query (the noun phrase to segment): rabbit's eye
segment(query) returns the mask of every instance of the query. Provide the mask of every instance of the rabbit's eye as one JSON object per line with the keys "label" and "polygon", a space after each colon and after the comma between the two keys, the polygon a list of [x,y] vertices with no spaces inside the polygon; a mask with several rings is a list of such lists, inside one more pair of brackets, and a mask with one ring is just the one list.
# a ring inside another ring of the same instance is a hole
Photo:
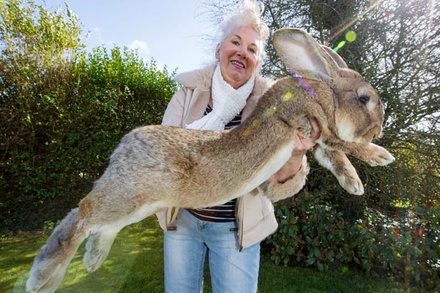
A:
{"label": "rabbit's eye", "polygon": [[367,104],[367,103],[369,100],[369,96],[366,95],[362,95],[359,97],[359,101],[363,104]]}

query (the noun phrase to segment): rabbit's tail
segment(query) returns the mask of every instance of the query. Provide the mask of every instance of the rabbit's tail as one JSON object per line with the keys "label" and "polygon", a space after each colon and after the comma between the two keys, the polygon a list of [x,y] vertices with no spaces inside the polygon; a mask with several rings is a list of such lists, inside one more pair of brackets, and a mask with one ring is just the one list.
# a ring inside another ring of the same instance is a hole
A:
{"label": "rabbit's tail", "polygon": [[26,292],[54,292],[64,277],[67,267],[73,257],[79,246],[87,236],[85,232],[78,224],[78,216],[79,208],[74,208],[55,229],[36,257],[30,272],[30,276],[26,283]]}

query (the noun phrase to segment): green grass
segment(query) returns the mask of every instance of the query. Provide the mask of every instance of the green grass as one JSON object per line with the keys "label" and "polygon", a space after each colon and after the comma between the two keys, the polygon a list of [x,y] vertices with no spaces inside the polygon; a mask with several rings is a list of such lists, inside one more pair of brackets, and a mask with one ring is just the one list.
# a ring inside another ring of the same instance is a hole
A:
{"label": "green grass", "polygon": [[[69,266],[66,275],[57,292],[149,292],[163,292],[163,280],[162,233],[155,220],[152,216],[151,218],[126,228],[117,237],[108,258],[96,272],[87,274],[82,264],[82,257],[84,253],[84,243],[81,247]],[[262,260],[259,281],[259,293],[303,292],[307,293],[324,292],[354,292],[358,293],[377,292],[424,292],[414,288],[410,289],[404,284],[395,283],[385,279],[373,279],[350,272],[346,273],[319,272],[309,269],[304,269],[276,266],[268,260]],[[7,238],[0,240],[0,292],[25,292],[24,287],[33,259],[38,251],[45,242],[47,236],[34,234],[25,236]],[[209,278],[206,277],[205,292],[211,292],[209,288]]]}

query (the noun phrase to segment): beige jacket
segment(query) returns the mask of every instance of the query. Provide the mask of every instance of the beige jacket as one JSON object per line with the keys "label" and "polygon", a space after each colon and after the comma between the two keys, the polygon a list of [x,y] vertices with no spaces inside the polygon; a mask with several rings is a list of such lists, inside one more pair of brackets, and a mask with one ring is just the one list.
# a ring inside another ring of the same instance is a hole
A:
{"label": "beige jacket", "polygon": [[[281,184],[272,178],[251,192],[237,199],[236,208],[236,217],[238,225],[240,247],[245,248],[261,241],[271,234],[276,231],[278,225],[274,214],[274,210],[271,201],[277,201],[291,196],[297,193],[304,185],[309,169],[307,165],[306,157],[304,157],[301,169],[294,177]],[[202,117],[211,97],[211,82],[215,67],[214,65],[206,68],[177,75],[174,79],[183,86],[172,98],[165,112],[162,123],[164,125],[183,127]],[[247,101],[247,103],[242,112],[242,120],[246,119],[254,109],[258,100],[265,90],[270,86],[272,82],[260,77],[256,77],[254,89]],[[175,220],[178,212],[178,208],[170,208],[158,213],[157,216],[161,227],[166,231],[168,226]]]}

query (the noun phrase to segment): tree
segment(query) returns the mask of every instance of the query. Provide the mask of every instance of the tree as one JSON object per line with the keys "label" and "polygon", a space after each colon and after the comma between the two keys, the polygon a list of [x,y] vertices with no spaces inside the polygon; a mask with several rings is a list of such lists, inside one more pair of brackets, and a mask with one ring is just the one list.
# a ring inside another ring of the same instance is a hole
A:
{"label": "tree", "polygon": [[63,217],[67,211],[76,206],[105,168],[111,152],[124,134],[133,128],[142,125],[159,123],[168,101],[177,88],[168,69],[159,69],[154,61],[145,62],[133,51],[116,47],[108,51],[100,46],[87,54],[80,38],[81,31],[78,18],[67,5],[52,13],[30,1],[11,0],[0,4],[0,113],[2,120],[0,127],[0,190],[0,230],[29,230],[41,228],[45,221],[55,221]]}
{"label": "tree", "polygon": [[0,2],[0,114],[2,118],[0,129],[1,168],[0,185],[2,190],[0,207],[2,224],[7,227],[15,220],[14,211],[23,210],[22,215],[28,213],[42,201],[46,176],[42,172],[50,173],[50,169],[41,169],[46,154],[44,150],[50,142],[54,132],[57,132],[56,117],[62,115],[58,106],[60,100],[68,99],[67,93],[71,91],[70,86],[74,81],[69,69],[71,62],[77,52],[81,52],[83,47],[79,38],[81,31],[76,15],[66,6],[65,10],[59,9],[54,13],[50,13],[31,1],[10,0]]}
{"label": "tree", "polygon": [[[335,0],[299,1],[277,0],[264,0],[264,19],[272,32],[283,27],[296,27],[306,30],[322,43],[338,51],[350,67],[358,71],[377,89],[385,106],[384,136],[377,142],[392,152],[396,158],[396,162],[386,167],[372,168],[354,158],[350,158],[365,185],[365,195],[361,197],[348,195],[329,172],[321,167],[310,156],[311,170],[305,190],[289,199],[275,204],[275,212],[279,222],[279,230],[264,242],[262,248],[277,263],[301,266],[312,266],[320,270],[330,268],[357,267],[372,275],[389,273],[405,282],[424,286],[430,290],[438,287],[438,271],[435,266],[439,259],[440,219],[440,165],[439,161],[440,73],[438,69],[440,48],[440,4],[434,0],[383,0],[375,1],[355,0],[349,1]],[[269,40],[267,44],[268,56],[262,70],[263,75],[275,78],[289,74],[275,53]],[[230,4],[238,1],[213,1],[211,15],[217,17],[214,22],[218,23],[224,8],[233,9]],[[355,31],[357,38],[346,39],[347,31]]]}
{"label": "tree", "polygon": [[[439,91],[440,73],[437,68],[439,63],[439,26],[440,10],[438,2],[433,0],[409,1],[400,0],[396,1],[386,0],[377,1],[353,0],[349,1],[333,0],[307,1],[265,0],[263,17],[272,32],[282,27],[298,27],[306,30],[322,43],[336,49],[349,65],[363,75],[379,91],[386,108],[385,134],[379,143],[393,152],[397,158],[397,162],[386,168],[372,168],[359,161],[353,160],[366,186],[366,198],[369,205],[386,211],[398,201],[410,202],[414,205],[432,196],[437,196],[440,185],[439,170],[440,166],[438,156],[432,156],[439,152],[439,122],[440,110]],[[336,203],[341,203],[345,198],[353,208],[353,201],[362,208],[367,202],[348,198],[329,173],[313,164],[308,186],[310,190],[323,189],[334,196]],[[275,78],[289,74],[274,52],[270,39],[267,44],[268,56],[263,66],[262,74]],[[237,1],[213,1],[205,4],[212,8],[210,15],[217,24],[223,14],[232,9]],[[345,41],[345,33],[350,30],[356,32],[357,38],[352,42]],[[345,46],[337,47],[342,40]]]}
{"label": "tree", "polygon": [[384,100],[386,107],[385,137],[380,140],[393,151],[397,158],[396,163],[375,176],[375,190],[381,190],[369,194],[370,204],[386,207],[396,201],[409,202],[413,205],[422,204],[438,193],[440,181],[438,176],[440,165],[438,157],[433,155],[438,153],[440,129],[438,118],[440,113],[440,99],[439,94],[440,74],[435,64],[439,64],[440,52],[438,48],[440,39],[440,29],[435,25],[440,19],[440,8],[436,1],[384,1],[353,25],[353,29],[358,33],[359,39],[349,45],[343,53],[355,68],[359,68],[365,77],[370,80]]}

